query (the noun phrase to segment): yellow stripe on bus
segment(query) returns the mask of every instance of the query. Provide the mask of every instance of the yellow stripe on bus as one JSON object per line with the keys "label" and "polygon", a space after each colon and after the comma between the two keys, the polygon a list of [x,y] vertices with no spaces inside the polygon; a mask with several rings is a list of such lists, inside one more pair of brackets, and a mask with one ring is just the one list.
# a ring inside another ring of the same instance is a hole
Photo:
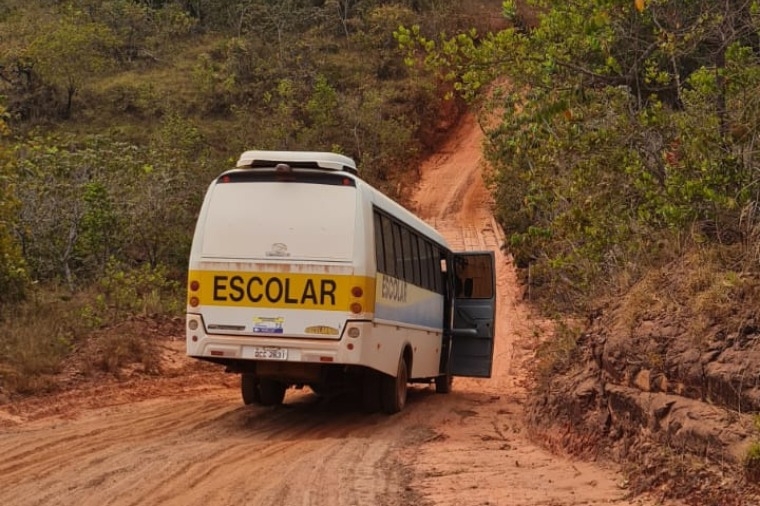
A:
{"label": "yellow stripe on bus", "polygon": [[[270,308],[310,309],[348,311],[353,302],[361,302],[364,312],[372,312],[374,308],[375,279],[371,277],[290,273],[223,271],[190,271],[188,281],[188,298],[197,297],[201,305],[222,306],[244,306]],[[363,293],[362,297],[357,298],[352,295],[352,287],[360,287]],[[197,281],[201,287],[193,293],[191,286],[193,281]]]}

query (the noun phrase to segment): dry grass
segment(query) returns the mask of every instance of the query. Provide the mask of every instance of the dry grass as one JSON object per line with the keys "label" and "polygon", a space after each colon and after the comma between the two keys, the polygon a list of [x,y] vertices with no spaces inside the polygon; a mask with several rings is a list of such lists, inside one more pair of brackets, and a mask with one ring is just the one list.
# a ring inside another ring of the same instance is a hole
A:
{"label": "dry grass", "polygon": [[744,208],[740,217],[739,226],[743,239],[742,244],[744,252],[743,257],[745,259],[744,270],[757,272],[760,265],[760,202],[754,201]]}
{"label": "dry grass", "polygon": [[160,374],[160,355],[154,343],[144,336],[132,334],[110,333],[100,338],[97,344],[97,354],[93,363],[100,370],[120,376],[125,368],[136,366],[143,372],[147,374]]}
{"label": "dry grass", "polygon": [[63,359],[73,350],[79,330],[69,315],[74,303],[70,301],[58,301],[48,303],[32,302],[15,307],[13,311],[5,311],[0,322],[0,389],[9,393],[30,393],[53,390],[55,386],[53,376],[60,371]]}
{"label": "dry grass", "polygon": [[550,337],[538,345],[535,354],[536,361],[535,368],[536,378],[540,388],[545,387],[554,376],[569,369],[576,361],[574,360],[575,354],[578,349],[578,342],[581,335],[581,327],[572,325],[559,321],[555,326],[553,333]]}
{"label": "dry grass", "polygon": [[718,325],[738,330],[744,319],[758,311],[757,294],[760,289],[760,280],[756,274],[742,269],[737,270],[737,246],[712,245],[708,247],[693,247],[681,257],[673,260],[661,267],[652,269],[628,289],[621,301],[621,307],[617,314],[620,328],[630,332],[638,326],[641,321],[658,316],[668,315],[685,318],[689,323],[689,330],[698,344],[703,341],[710,329]]}
{"label": "dry grass", "polygon": [[73,297],[53,290],[39,292],[34,299],[10,308],[5,308],[0,316],[0,398],[17,395],[35,394],[57,390],[63,377],[73,368],[75,374],[91,375],[105,372],[120,377],[126,369],[148,374],[159,374],[160,354],[155,345],[155,336],[166,333],[159,322],[171,320],[160,315],[167,315],[167,307],[175,304],[165,293],[162,298],[154,291],[149,291],[134,300],[140,311],[125,313],[104,305],[102,296],[95,290],[80,293]]}

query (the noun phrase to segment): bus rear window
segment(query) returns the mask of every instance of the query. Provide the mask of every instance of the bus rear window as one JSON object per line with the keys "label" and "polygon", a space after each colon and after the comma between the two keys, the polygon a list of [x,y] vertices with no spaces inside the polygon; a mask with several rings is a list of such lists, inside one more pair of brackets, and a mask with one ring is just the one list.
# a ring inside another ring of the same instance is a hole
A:
{"label": "bus rear window", "polygon": [[227,258],[279,260],[352,261],[356,208],[356,191],[353,184],[316,184],[312,181],[278,181],[246,178],[226,181],[219,180],[213,188],[208,205],[203,237],[202,256],[209,258]]}

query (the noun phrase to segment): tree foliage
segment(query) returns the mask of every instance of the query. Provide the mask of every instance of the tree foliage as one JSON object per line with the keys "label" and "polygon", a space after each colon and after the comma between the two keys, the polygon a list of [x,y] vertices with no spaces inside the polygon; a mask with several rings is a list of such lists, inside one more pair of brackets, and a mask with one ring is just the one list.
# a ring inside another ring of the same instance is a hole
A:
{"label": "tree foliage", "polygon": [[[0,391],[27,392],[51,387],[62,360],[91,331],[135,315],[175,315],[185,306],[184,287],[189,249],[197,213],[209,181],[232,165],[237,154],[246,149],[299,149],[337,151],[356,158],[364,177],[396,196],[404,187],[397,183],[416,163],[426,124],[435,124],[439,102],[434,75],[410,72],[402,63],[392,32],[400,23],[419,23],[427,33],[464,27],[466,5],[452,0],[277,0],[8,0],[0,3],[0,100],[7,109],[0,116],[14,132],[0,141]],[[124,343],[142,343],[118,334],[99,342],[105,368],[111,371],[135,354],[155,360],[155,353],[132,353]]]}
{"label": "tree foliage", "polygon": [[92,76],[105,71],[110,62],[106,52],[113,43],[107,30],[101,24],[82,22],[80,13],[72,13],[63,17],[55,28],[43,32],[29,47],[24,56],[30,62],[41,79],[60,91],[65,96],[62,100],[62,113],[64,117],[70,117],[74,97]]}
{"label": "tree foliage", "polygon": [[[18,134],[2,153],[5,159],[2,242],[3,252],[17,252],[5,265],[6,278],[11,272],[44,283],[61,283],[70,291],[80,291],[119,271],[148,266],[182,278],[197,211],[208,181],[228,166],[232,157],[244,149],[297,149],[339,151],[356,158],[365,178],[393,192],[398,167],[410,167],[418,154],[417,141],[423,121],[435,112],[438,101],[432,76],[411,75],[401,61],[392,33],[399,23],[420,22],[431,32],[459,21],[445,17],[458,3],[445,0],[426,2],[271,0],[197,1],[69,0],[62,2],[13,2],[0,18],[0,92],[7,97],[8,117]],[[436,28],[424,20],[428,12]],[[2,37],[6,31],[17,34],[12,38]]]}
{"label": "tree foliage", "polygon": [[0,303],[16,302],[24,298],[28,277],[21,249],[14,233],[17,226],[17,214],[20,206],[14,181],[12,166],[12,153],[4,140],[11,134],[5,122],[5,109],[0,105]]}
{"label": "tree foliage", "polygon": [[192,210],[199,205],[207,180],[192,177],[206,170],[201,140],[193,126],[175,116],[167,118],[162,129],[149,145],[142,147],[97,136],[79,140],[52,137],[34,138],[18,148],[15,172],[20,201],[19,236],[34,279],[61,279],[72,290],[88,285],[102,276],[110,263],[136,266],[145,263],[155,268],[166,264],[179,271],[185,263],[196,213]]}
{"label": "tree foliage", "polygon": [[658,239],[666,235],[689,237],[696,231],[703,239],[719,242],[734,241],[742,210],[758,200],[758,169],[755,154],[758,119],[755,96],[760,66],[758,2],[738,1],[721,2],[601,0],[582,2],[535,0],[526,2],[538,16],[535,25],[528,27],[517,18],[521,6],[505,1],[505,13],[512,16],[516,27],[485,35],[472,32],[441,38],[423,37],[415,27],[401,29],[397,35],[413,56],[421,51],[426,65],[454,83],[457,90],[499,119],[488,132],[487,154],[494,167],[492,183],[496,197],[498,217],[505,227],[518,265],[530,270],[531,282],[568,303],[601,288],[613,273],[633,265],[649,262],[658,254]]}

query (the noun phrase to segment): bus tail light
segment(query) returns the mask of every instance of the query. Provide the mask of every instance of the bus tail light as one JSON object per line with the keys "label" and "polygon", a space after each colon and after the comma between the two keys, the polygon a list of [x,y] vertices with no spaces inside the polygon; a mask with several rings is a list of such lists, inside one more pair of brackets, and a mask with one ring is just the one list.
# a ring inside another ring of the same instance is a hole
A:
{"label": "bus tail light", "polygon": [[349,310],[354,315],[358,315],[367,312],[374,312],[374,285],[370,284],[372,280],[368,278],[365,278],[360,280],[356,280],[350,290],[350,299]]}
{"label": "bus tail light", "polygon": [[190,296],[188,300],[189,305],[194,308],[198,306],[200,302],[199,298],[196,294],[200,287],[200,282],[195,279],[190,281],[189,286],[189,294]]}
{"label": "bus tail light", "polygon": [[197,314],[186,314],[187,338],[194,343],[198,342],[199,338],[198,334],[203,332],[202,317]]}

